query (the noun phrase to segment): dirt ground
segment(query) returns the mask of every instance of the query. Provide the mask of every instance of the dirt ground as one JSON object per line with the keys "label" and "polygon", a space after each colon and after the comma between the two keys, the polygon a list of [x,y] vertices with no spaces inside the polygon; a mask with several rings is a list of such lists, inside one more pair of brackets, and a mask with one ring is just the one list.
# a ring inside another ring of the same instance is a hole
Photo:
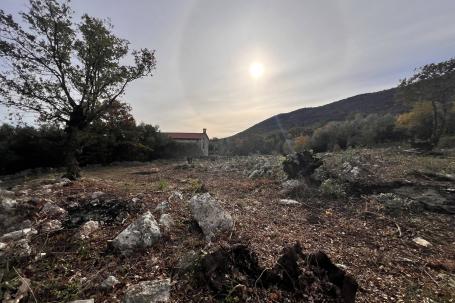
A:
{"label": "dirt ground", "polygon": [[[72,299],[94,298],[96,302],[121,302],[126,286],[140,281],[171,277],[173,282],[171,293],[171,302],[214,302],[214,296],[207,288],[198,288],[184,277],[180,277],[176,269],[180,259],[191,251],[211,251],[218,246],[239,243],[247,244],[257,253],[261,266],[272,267],[284,247],[299,242],[307,252],[321,250],[356,279],[359,285],[356,302],[455,302],[455,215],[425,211],[404,213],[392,216],[386,213],[383,206],[364,189],[359,194],[342,197],[326,197],[312,187],[297,198],[302,204],[297,206],[280,205],[283,176],[278,175],[249,179],[241,164],[227,166],[228,159],[195,160],[193,166],[171,161],[160,161],[144,164],[127,164],[105,167],[86,168],[83,172],[84,178],[67,186],[43,191],[39,181],[32,179],[15,189],[33,188],[33,194],[40,199],[50,199],[67,209],[72,202],[86,203],[93,192],[101,191],[119,203],[132,204],[125,208],[123,220],[102,226],[89,240],[76,240],[77,226],[67,226],[62,230],[50,233],[38,233],[32,240],[33,256],[20,262],[10,261],[9,274],[13,276],[12,271],[30,279],[36,302],[66,302]],[[146,210],[154,210],[159,203],[167,200],[174,191],[181,191],[184,200],[174,199],[168,212],[176,224],[153,248],[126,257],[115,254],[108,243],[132,221]],[[451,174],[455,173],[455,155],[451,154],[440,157],[413,155],[382,150],[362,152],[369,161],[371,177],[375,180],[413,180],[411,170],[421,168]],[[193,225],[187,201],[203,186],[234,218],[234,231],[216,239],[209,245]],[[285,302],[272,292],[251,295],[250,302]],[[102,291],[98,287],[108,275],[114,275],[121,283],[114,290]],[[324,162],[331,163],[358,156],[340,153],[324,155]],[[419,236],[432,244],[428,247],[420,246],[412,240]],[[455,188],[454,182],[445,182],[443,186]],[[33,257],[40,253],[47,253],[42,258]]]}

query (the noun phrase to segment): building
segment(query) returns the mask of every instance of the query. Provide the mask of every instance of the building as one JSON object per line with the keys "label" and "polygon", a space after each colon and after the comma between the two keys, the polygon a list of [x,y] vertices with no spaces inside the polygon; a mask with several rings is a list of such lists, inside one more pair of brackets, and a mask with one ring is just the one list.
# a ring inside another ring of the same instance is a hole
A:
{"label": "building", "polygon": [[171,132],[165,132],[164,134],[177,142],[185,144],[189,148],[186,148],[188,156],[195,156],[197,155],[208,156],[209,152],[209,138],[207,134],[205,127],[202,133],[193,133]]}

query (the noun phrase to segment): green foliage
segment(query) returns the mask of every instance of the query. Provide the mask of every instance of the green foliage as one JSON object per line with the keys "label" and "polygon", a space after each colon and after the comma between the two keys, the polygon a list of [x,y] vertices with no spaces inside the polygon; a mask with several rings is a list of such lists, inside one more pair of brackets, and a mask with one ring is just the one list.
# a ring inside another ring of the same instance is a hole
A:
{"label": "green foliage", "polygon": [[14,127],[6,124],[0,125],[0,174],[4,174],[11,173],[30,168],[45,167],[53,167],[61,165],[62,143],[64,135],[62,131],[56,127],[52,126],[41,126],[40,128],[26,127]]}
{"label": "green foliage", "polygon": [[430,126],[426,120],[422,120],[425,126],[431,128],[431,133],[429,141],[433,146],[437,145],[441,137],[445,134],[447,129],[449,112],[454,105],[455,97],[455,58],[443,62],[430,64],[420,67],[413,76],[402,80],[399,86],[399,98],[406,102],[415,103],[424,100],[430,102],[432,113],[432,122]]}
{"label": "green foliage", "polygon": [[383,143],[397,141],[403,139],[403,132],[395,127],[395,118],[391,115],[385,115],[383,116],[375,114],[364,117],[357,115],[351,120],[330,122],[323,126],[314,130],[313,134],[305,141],[305,147],[313,150],[317,152],[322,152],[340,149],[345,149],[349,147],[368,147]]}
{"label": "green foliage", "polygon": [[202,193],[207,192],[207,189],[205,187],[204,183],[199,179],[191,179],[190,182],[190,190],[194,193]]}
{"label": "green foliage", "polygon": [[390,114],[381,115],[379,114],[373,114],[366,116],[357,113],[347,120],[341,121],[332,121],[314,129],[306,127],[295,127],[289,130],[287,134],[277,133],[273,133],[263,136],[255,134],[239,138],[221,139],[215,141],[213,149],[216,153],[228,155],[271,154],[275,153],[286,154],[312,149],[316,152],[323,152],[349,148],[350,147],[368,147],[395,142],[403,141],[406,137],[406,131],[401,127],[396,127],[396,120],[394,116]]}
{"label": "green foliage", "polygon": [[158,184],[157,188],[158,186],[158,190],[163,191],[167,189],[169,185],[168,181],[162,179],[160,180],[159,180]]}
{"label": "green foliage", "polygon": [[397,117],[397,126],[403,128],[411,138],[415,138],[421,140],[430,140],[432,136],[433,122],[433,118],[432,107],[431,102],[416,102],[413,106],[412,110]]}
{"label": "green foliage", "polygon": [[342,185],[337,182],[336,180],[332,179],[326,179],[321,183],[320,188],[321,192],[325,195],[331,197],[337,198],[341,198],[346,196],[346,193]]}
{"label": "green foliage", "polygon": [[272,133],[264,136],[255,134],[242,138],[218,139],[211,142],[211,150],[215,153],[223,155],[239,155],[262,154],[283,153],[283,149],[285,146],[285,140],[284,136],[280,133]]}
{"label": "green foliage", "polygon": [[77,22],[73,21],[73,12],[68,1],[62,2],[55,0],[30,0],[29,11],[21,13],[22,22],[16,22],[13,17],[0,10],[0,59],[3,67],[0,72],[1,96],[0,102],[8,106],[12,106],[38,113],[43,121],[55,121],[81,128],[102,115],[123,93],[127,85],[133,80],[150,75],[155,66],[154,51],[143,49],[131,52],[134,65],[122,65],[123,60],[129,53],[128,41],[117,37],[112,32],[113,27],[108,21],[84,15]]}
{"label": "green foliage", "polygon": [[0,97],[0,104],[36,113],[41,121],[57,123],[65,126],[66,134],[64,154],[67,167],[67,178],[79,178],[79,170],[76,158],[80,144],[78,132],[85,129],[109,110],[124,93],[128,84],[137,79],[151,75],[155,67],[154,51],[146,49],[131,51],[133,65],[123,65],[129,52],[129,42],[114,35],[112,26],[108,21],[84,15],[77,22],[73,21],[74,12],[69,5],[69,1],[47,0],[30,0],[28,12],[21,13],[22,22],[18,22],[10,15],[0,10]]}
{"label": "green foliage", "polygon": [[[143,124],[136,126],[134,122],[125,124],[117,123],[110,124],[102,122],[96,123],[89,127],[87,131],[81,134],[84,143],[78,155],[79,162],[84,165],[91,164],[107,164],[117,161],[148,161],[167,156],[166,151],[172,143],[168,138],[160,133],[157,126]],[[8,174],[31,168],[46,167],[59,167],[65,164],[61,156],[63,152],[63,143],[65,139],[65,133],[61,128],[44,125],[38,128],[28,127],[14,127],[3,123],[0,127],[0,174]]]}

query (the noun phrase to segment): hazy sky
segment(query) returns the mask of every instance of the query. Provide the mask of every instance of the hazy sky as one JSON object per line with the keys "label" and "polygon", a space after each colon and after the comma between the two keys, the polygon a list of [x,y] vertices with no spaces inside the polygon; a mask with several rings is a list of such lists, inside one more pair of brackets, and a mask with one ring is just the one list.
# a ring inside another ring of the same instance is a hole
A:
{"label": "hazy sky", "polygon": [[[409,75],[414,68],[427,63],[440,61],[455,56],[455,1],[451,0],[386,0],[376,1],[354,0],[273,0],[160,0],[72,0],[76,12],[111,19],[118,35],[131,41],[131,48],[155,48],[158,62],[155,76],[132,83],[123,99],[132,105],[136,120],[159,125],[163,131],[199,131],[205,126],[210,136],[224,137],[240,131],[270,116],[304,107],[317,106],[357,94],[389,88],[396,85],[399,79]],[[0,0],[2,9],[12,12],[24,9],[26,0]],[[255,80],[249,73],[250,64],[260,62],[264,68],[263,76]]]}

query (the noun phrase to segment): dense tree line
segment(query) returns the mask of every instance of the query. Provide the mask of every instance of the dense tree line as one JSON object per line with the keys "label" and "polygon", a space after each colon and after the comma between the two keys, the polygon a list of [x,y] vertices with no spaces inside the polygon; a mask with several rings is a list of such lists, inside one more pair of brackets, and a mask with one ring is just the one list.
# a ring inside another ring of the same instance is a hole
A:
{"label": "dense tree line", "polygon": [[[285,154],[306,149],[310,149],[316,152],[324,152],[359,147],[373,147],[396,144],[407,144],[412,141],[418,140],[425,141],[430,140],[433,135],[432,128],[433,119],[432,106],[426,102],[415,104],[411,111],[398,116],[373,114],[365,116],[358,114],[349,119],[342,121],[331,121],[319,127],[310,128],[306,127],[295,127],[283,133],[275,133],[262,136],[257,134],[246,137],[214,140],[212,144],[212,153],[231,155],[266,154]],[[439,142],[439,147],[455,147],[455,108],[447,114],[447,127]]]}
{"label": "dense tree line", "polygon": [[[137,124],[129,112],[131,107],[119,102],[99,119],[93,123],[83,132],[79,134],[82,143],[76,152],[77,158],[81,165],[94,164],[106,164],[118,161],[148,161],[158,158],[172,156],[174,151],[179,149],[179,145],[160,132],[158,127],[147,124]],[[66,136],[64,129],[55,125],[42,125],[38,127],[24,126],[12,126],[4,123],[0,128],[0,174],[8,174],[31,168],[44,167],[59,167],[65,165],[63,153]]]}

